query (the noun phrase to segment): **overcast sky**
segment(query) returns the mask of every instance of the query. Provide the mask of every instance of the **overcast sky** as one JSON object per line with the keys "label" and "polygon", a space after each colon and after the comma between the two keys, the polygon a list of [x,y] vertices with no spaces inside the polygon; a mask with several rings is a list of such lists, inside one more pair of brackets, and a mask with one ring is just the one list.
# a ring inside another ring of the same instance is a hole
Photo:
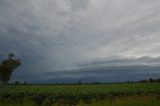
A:
{"label": "overcast sky", "polygon": [[[136,72],[137,79],[152,77],[160,77],[160,71],[156,70],[156,73],[149,68],[146,73],[143,69],[132,70],[135,68],[129,69],[124,71],[123,67],[134,66],[150,66],[156,69],[160,64],[160,1],[158,0],[0,0],[0,60],[6,58],[7,53],[11,52],[16,54],[17,58],[21,58],[23,64],[13,75],[12,79],[16,80],[37,81],[48,81],[46,80],[55,81],[62,81],[68,79],[79,78],[76,80],[93,81],[111,81],[126,80],[130,78],[129,76]],[[118,71],[108,71],[112,65],[115,67],[120,66]],[[132,80],[136,80],[136,76],[130,79]],[[116,76],[113,80],[110,78],[114,76]],[[60,78],[62,80],[56,80],[56,78]],[[121,68],[124,72],[120,72]],[[126,79],[122,78],[126,77]],[[104,74],[97,74],[102,73]]]}

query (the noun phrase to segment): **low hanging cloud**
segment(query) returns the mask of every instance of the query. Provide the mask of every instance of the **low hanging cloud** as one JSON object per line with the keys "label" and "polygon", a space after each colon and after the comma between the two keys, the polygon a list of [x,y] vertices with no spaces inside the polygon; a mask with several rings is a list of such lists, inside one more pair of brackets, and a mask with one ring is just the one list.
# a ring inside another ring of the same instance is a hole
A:
{"label": "low hanging cloud", "polygon": [[[65,70],[79,70],[87,67],[112,66],[144,65],[151,66],[156,66],[159,64],[160,48],[160,38],[159,33],[160,35],[160,1],[156,0],[133,0],[135,1],[121,0],[116,1],[112,0],[87,0],[83,1],[77,0],[29,0],[25,1],[11,0],[1,0],[0,3],[0,59],[3,59],[7,52],[14,52],[18,57],[22,59],[23,65],[15,74],[13,78],[20,78],[21,75],[27,80],[35,75],[42,73],[54,72],[59,71],[63,72]],[[88,76],[85,73],[80,76]],[[44,74],[46,79],[48,76]],[[29,76],[25,78],[25,74]],[[147,57],[147,59],[141,59]],[[92,74],[91,70],[90,74]]]}

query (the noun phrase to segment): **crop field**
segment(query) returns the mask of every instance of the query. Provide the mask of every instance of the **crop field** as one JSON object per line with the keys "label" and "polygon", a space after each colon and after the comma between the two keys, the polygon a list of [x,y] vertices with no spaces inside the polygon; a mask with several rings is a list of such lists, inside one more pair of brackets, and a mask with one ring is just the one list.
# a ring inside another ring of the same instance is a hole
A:
{"label": "crop field", "polygon": [[111,84],[83,85],[6,85],[0,86],[0,106],[160,106],[160,83],[132,83],[128,84]]}

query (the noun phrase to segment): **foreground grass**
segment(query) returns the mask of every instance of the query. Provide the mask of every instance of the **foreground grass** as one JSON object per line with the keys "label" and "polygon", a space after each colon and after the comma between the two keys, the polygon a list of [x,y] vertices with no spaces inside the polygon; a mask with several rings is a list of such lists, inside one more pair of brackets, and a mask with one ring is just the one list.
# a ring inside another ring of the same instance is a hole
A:
{"label": "foreground grass", "polygon": [[110,84],[90,85],[15,85],[17,86],[13,85],[0,86],[0,106],[52,106],[70,106],[74,105],[79,106],[160,106],[160,83],[135,83],[133,84]]}
{"label": "foreground grass", "polygon": [[[100,100],[98,101],[94,100],[90,103],[84,103],[86,102],[79,100],[81,101],[77,102],[79,103],[73,106],[160,106],[160,99],[155,97],[153,97],[142,95],[141,96],[137,95],[137,96],[135,95],[133,96],[124,97],[113,99],[108,99]],[[1,101],[0,106],[35,106],[37,105],[33,102],[29,101],[25,101],[22,103],[15,102],[11,101],[6,102],[8,101],[4,102],[2,102]],[[62,104],[60,100],[59,102],[53,104],[47,105],[50,106],[72,106],[69,104]],[[44,104],[44,106],[48,106],[46,105]]]}
{"label": "foreground grass", "polygon": [[97,101],[93,102],[90,104],[86,104],[82,103],[77,105],[78,106],[160,106],[160,99],[154,97],[146,96],[142,95],[144,96],[133,96],[118,98],[114,100],[109,100]]}

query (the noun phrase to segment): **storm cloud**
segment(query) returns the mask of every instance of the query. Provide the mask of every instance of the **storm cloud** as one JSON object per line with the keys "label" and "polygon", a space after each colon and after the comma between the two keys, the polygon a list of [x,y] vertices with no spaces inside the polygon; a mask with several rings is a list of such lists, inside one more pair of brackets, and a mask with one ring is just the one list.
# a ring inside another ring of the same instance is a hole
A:
{"label": "storm cloud", "polygon": [[[159,66],[160,58],[160,19],[160,0],[117,0],[52,0],[27,0],[23,1],[15,0],[0,0],[0,60],[4,59],[7,53],[12,52],[16,54],[21,59],[23,64],[14,74],[13,79],[22,79],[27,81],[35,78],[40,79],[43,75],[44,80],[49,78],[54,80],[56,78],[72,78],[80,76],[79,78],[85,79],[94,74],[97,78],[103,76],[96,73],[102,73],[101,68],[105,67],[106,70],[103,79],[105,81],[110,72],[108,67],[115,66],[121,66],[125,67],[138,65],[155,67]],[[128,69],[127,75],[125,70],[118,80],[124,76],[131,75],[134,71],[133,66],[132,69]],[[137,71],[143,74],[139,74],[139,77],[144,78],[145,69]],[[83,69],[95,67],[94,71],[84,72]],[[155,74],[149,67],[148,70],[150,69],[150,73]],[[53,76],[48,75],[47,73],[53,73]],[[156,77],[151,75],[146,77]]]}

